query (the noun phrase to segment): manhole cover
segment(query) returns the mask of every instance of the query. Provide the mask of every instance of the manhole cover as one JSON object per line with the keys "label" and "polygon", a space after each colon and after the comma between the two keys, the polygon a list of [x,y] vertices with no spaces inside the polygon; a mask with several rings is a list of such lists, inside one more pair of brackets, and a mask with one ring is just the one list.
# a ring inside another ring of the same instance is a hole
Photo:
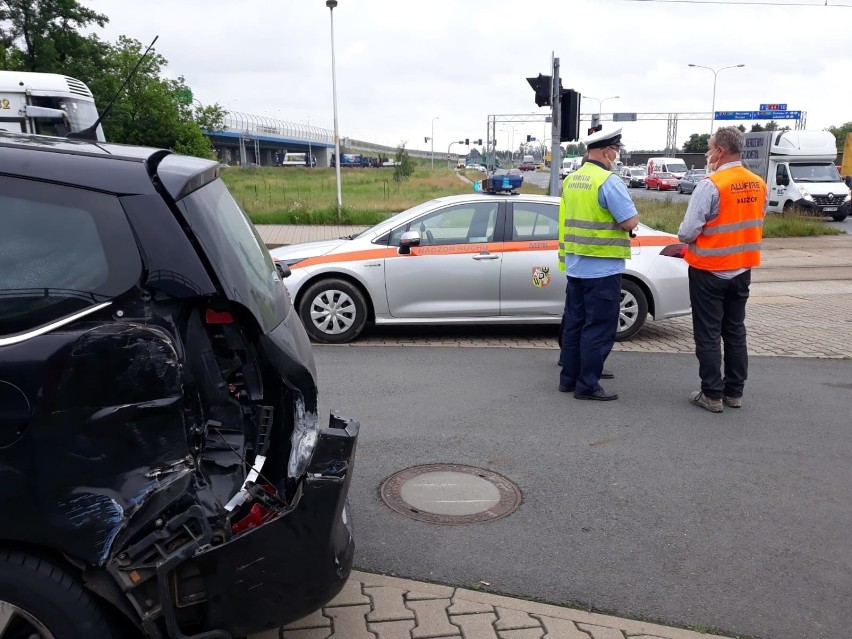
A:
{"label": "manhole cover", "polygon": [[409,468],[394,474],[383,483],[380,493],[383,500],[395,512],[419,521],[444,524],[466,524],[490,522],[509,515],[517,509],[521,502],[521,492],[514,484],[504,477],[490,471],[468,466],[452,464],[432,464]]}

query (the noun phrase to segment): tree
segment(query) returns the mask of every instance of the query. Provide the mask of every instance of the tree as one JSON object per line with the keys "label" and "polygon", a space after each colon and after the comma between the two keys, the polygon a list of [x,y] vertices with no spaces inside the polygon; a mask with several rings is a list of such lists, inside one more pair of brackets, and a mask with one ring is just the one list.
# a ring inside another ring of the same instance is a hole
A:
{"label": "tree", "polygon": [[209,106],[200,106],[194,113],[194,117],[195,121],[202,130],[210,132],[225,131],[224,118],[228,113],[220,104],[216,103]]}
{"label": "tree", "polygon": [[737,127],[740,131],[744,133],[746,132],[746,127],[743,125],[741,124],[737,126]]}
{"label": "tree", "polygon": [[[89,85],[103,118],[102,124],[107,141],[169,148],[177,152],[204,157],[213,157],[212,147],[200,127],[216,130],[223,128],[225,111],[217,104],[193,113],[191,93],[182,75],[175,80],[162,78],[161,70],[168,62],[153,50],[141,64],[137,73],[119,94],[119,89],[142,56],[143,48],[138,41],[122,35],[116,44],[105,43],[95,35],[83,36],[77,30],[93,25],[104,26],[109,18],[82,6],[75,0],[0,0],[0,63],[7,69],[62,74],[77,78]],[[115,96],[115,103],[105,115],[105,110]]]}
{"label": "tree", "polygon": [[67,74],[79,59],[89,59],[93,48],[97,49],[102,43],[94,36],[82,36],[78,30],[96,24],[102,28],[108,21],[107,17],[83,6],[74,0],[0,0],[0,42],[3,57],[0,61],[6,69],[42,72],[56,72],[60,69]]}
{"label": "tree", "polygon": [[683,147],[683,152],[696,153],[702,153],[708,151],[709,145],[710,133],[700,134],[693,133]]}
{"label": "tree", "polygon": [[413,162],[405,148],[405,142],[401,142],[399,147],[397,148],[395,156],[395,163],[393,179],[398,185],[414,173],[414,167]]}
{"label": "tree", "polygon": [[838,127],[833,126],[829,126],[827,130],[835,136],[837,145],[837,150],[841,152],[844,148],[845,141],[848,134],[852,133],[852,120]]}
{"label": "tree", "polygon": [[107,140],[123,143],[172,149],[176,152],[204,157],[212,157],[212,147],[193,117],[191,91],[181,75],[175,80],[161,78],[161,70],[167,61],[152,49],[119,95],[121,85],[142,57],[143,48],[140,42],[121,35],[117,44],[110,46],[103,60],[101,74],[87,79],[102,113],[111,99],[117,95],[115,102],[102,123]]}
{"label": "tree", "polygon": [[776,121],[772,120],[764,126],[757,124],[752,125],[751,132],[771,131],[789,131],[791,127],[787,126],[781,127]]}

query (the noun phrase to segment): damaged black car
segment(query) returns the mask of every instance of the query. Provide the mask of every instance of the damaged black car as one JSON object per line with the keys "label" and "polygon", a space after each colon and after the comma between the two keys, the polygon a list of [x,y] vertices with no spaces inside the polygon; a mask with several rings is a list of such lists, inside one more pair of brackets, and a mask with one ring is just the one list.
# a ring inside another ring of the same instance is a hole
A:
{"label": "damaged black car", "polygon": [[218,163],[155,149],[0,133],[0,541],[0,637],[53,639],[184,638],[234,638],[288,623],[321,607],[343,587],[351,568],[354,548],[347,499],[360,425],[332,413],[325,428],[320,424],[315,367],[308,338],[282,283],[282,277],[252,225],[218,177]]}

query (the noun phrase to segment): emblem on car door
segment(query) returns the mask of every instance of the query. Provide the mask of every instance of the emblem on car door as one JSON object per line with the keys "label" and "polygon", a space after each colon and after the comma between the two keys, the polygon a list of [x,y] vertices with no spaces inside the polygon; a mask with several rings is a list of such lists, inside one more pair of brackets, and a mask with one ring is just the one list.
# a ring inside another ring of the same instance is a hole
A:
{"label": "emblem on car door", "polygon": [[533,285],[538,288],[543,288],[549,285],[551,280],[550,271],[550,267],[546,266],[541,266],[532,268],[532,277]]}

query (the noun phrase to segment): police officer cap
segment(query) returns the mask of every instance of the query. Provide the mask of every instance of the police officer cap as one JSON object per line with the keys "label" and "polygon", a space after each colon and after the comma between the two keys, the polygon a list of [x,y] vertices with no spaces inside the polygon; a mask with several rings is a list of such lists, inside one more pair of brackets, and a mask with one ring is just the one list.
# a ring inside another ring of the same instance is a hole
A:
{"label": "police officer cap", "polygon": [[622,128],[611,130],[602,130],[589,136],[582,141],[588,149],[604,148],[610,146],[624,146],[621,142],[621,134]]}

